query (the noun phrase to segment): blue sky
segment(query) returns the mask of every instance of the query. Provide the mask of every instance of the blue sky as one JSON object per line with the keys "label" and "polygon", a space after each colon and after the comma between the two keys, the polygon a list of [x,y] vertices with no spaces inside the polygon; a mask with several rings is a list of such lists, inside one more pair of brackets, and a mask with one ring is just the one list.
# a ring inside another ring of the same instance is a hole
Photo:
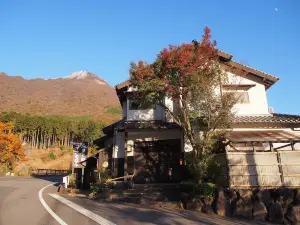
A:
{"label": "blue sky", "polygon": [[211,1],[167,0],[150,0],[146,1],[136,0],[103,1],[49,0],[0,0],[0,70],[11,75],[19,75],[28,79],[37,78],[52,78],[66,76],[77,70],[87,70],[100,76],[112,85],[119,83],[128,78],[129,62],[141,59],[151,62],[159,51],[170,44],[179,44],[201,38],[204,26],[209,26],[212,30],[213,37],[217,42],[219,48],[233,55],[235,60],[274,75],[281,79],[276,84],[268,90],[268,102],[270,107],[274,107],[275,112],[300,114],[300,78],[299,74],[300,32],[300,0],[253,0],[249,1],[235,0],[228,1],[218,0]]}

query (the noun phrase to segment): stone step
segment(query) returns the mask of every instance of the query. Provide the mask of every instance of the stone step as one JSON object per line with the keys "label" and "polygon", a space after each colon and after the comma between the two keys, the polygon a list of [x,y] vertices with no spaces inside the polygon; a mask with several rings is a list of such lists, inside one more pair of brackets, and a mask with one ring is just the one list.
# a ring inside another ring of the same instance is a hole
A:
{"label": "stone step", "polygon": [[138,192],[137,193],[133,193],[129,192],[129,193],[125,191],[123,193],[124,197],[142,197],[143,194]]}
{"label": "stone step", "polygon": [[164,201],[166,200],[166,196],[161,193],[152,193],[148,195],[145,195],[141,196],[145,199],[149,200],[150,201]]}

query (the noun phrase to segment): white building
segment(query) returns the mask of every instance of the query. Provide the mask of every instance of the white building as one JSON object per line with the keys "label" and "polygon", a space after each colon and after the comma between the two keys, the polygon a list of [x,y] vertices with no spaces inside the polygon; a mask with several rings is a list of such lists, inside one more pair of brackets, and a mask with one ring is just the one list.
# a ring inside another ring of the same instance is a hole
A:
{"label": "white building", "polygon": [[[131,89],[129,80],[116,86],[116,91],[123,109],[123,119],[103,129],[105,136],[95,142],[107,149],[108,155],[109,166],[115,177],[119,177],[135,174],[137,183],[151,182],[157,182],[180,181],[183,155],[184,151],[188,149],[184,144],[184,135],[180,126],[170,120],[162,107],[158,106],[150,108],[140,108],[136,101],[131,98]],[[227,149],[242,150],[267,151],[285,145],[284,149],[291,149],[300,148],[298,141],[300,141],[300,131],[296,130],[300,128],[300,116],[277,114],[272,112],[268,105],[266,91],[279,79],[271,75],[232,61],[232,56],[223,52],[219,52],[219,58],[223,69],[227,72],[230,82],[222,87],[224,92],[234,91],[239,99],[233,110],[235,111],[236,115],[232,124],[232,130],[227,134],[228,144]],[[169,108],[173,109],[175,105],[170,99],[166,99]],[[235,142],[238,147],[234,147]]]}

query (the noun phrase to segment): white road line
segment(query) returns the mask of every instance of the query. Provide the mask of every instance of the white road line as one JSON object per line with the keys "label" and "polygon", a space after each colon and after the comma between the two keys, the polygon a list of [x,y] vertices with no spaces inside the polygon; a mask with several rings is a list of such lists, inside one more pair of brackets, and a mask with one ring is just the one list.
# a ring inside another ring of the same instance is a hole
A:
{"label": "white road line", "polygon": [[39,197],[39,199],[41,203],[51,216],[56,219],[57,222],[62,225],[69,225],[63,221],[59,216],[56,216],[58,215],[54,213],[48,205],[47,205],[42,196],[44,189],[46,189],[48,187],[53,185],[54,184],[50,184],[44,187],[40,190],[38,195]]}
{"label": "white road line", "polygon": [[56,194],[48,194],[52,197],[65,204],[71,208],[82,214],[87,217],[101,225],[116,225],[116,224],[94,213],[80,206],[75,203],[64,198],[63,197]]}

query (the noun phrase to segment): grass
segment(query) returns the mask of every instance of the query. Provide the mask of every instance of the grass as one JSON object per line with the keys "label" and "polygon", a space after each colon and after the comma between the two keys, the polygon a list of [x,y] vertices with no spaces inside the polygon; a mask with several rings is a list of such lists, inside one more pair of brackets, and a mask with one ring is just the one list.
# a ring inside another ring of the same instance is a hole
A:
{"label": "grass", "polygon": [[108,107],[107,109],[106,107],[105,113],[113,115],[121,115],[122,114],[122,110],[121,107]]}

